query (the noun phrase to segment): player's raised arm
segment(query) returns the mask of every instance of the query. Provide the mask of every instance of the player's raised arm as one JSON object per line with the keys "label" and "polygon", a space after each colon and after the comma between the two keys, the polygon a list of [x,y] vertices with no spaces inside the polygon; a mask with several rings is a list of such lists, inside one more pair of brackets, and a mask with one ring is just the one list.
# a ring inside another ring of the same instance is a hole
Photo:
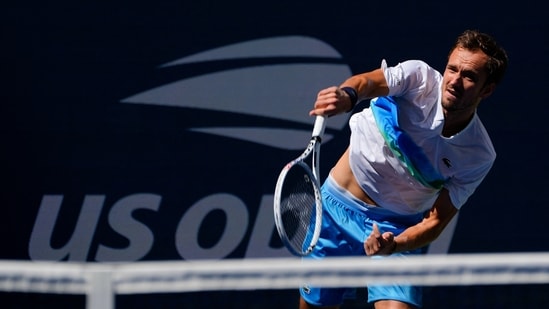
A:
{"label": "player's raised arm", "polygon": [[358,101],[374,97],[387,95],[389,91],[385,77],[381,68],[372,71],[352,76],[346,80],[339,86],[333,86],[320,90],[315,101],[313,110],[310,111],[309,115],[322,115],[331,116],[342,113],[351,111]]}

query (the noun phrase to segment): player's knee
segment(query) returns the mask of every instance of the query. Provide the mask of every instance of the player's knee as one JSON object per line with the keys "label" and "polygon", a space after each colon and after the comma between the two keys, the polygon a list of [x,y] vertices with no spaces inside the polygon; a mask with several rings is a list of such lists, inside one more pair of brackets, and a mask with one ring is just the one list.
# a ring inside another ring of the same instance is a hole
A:
{"label": "player's knee", "polygon": [[414,309],[418,308],[407,303],[393,300],[382,300],[375,302],[375,306],[374,304],[375,309]]}

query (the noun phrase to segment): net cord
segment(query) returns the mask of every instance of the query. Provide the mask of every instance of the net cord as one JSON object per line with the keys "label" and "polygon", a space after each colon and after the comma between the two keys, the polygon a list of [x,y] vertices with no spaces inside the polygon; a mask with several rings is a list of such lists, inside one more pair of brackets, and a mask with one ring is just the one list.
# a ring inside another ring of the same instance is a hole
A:
{"label": "net cord", "polygon": [[426,286],[440,286],[522,284],[549,284],[549,252],[539,253],[459,254],[414,256],[403,259],[399,258],[373,259],[361,257],[328,258],[321,260],[302,260],[298,258],[271,258],[228,260],[169,261],[119,263],[96,263],[17,261],[5,260],[0,262],[0,291],[11,292],[74,294],[87,294],[87,309],[97,308],[108,309],[114,308],[114,295],[119,294],[137,294],[232,290],[259,290],[296,289],[304,283],[329,287],[362,287],[369,284],[402,283]]}

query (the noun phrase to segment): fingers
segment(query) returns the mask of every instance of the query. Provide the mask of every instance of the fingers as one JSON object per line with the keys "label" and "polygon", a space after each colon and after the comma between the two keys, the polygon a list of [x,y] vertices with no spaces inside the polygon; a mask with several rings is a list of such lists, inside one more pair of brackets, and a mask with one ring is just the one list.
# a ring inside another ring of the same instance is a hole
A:
{"label": "fingers", "polygon": [[379,229],[377,225],[377,223],[373,223],[373,229],[372,234],[374,234],[376,238],[379,238],[380,234]]}
{"label": "fingers", "polygon": [[372,231],[365,241],[364,244],[364,249],[367,255],[387,255],[391,254],[394,247],[394,234],[391,232],[386,232],[382,234],[379,230],[378,226],[375,222],[373,225]]}
{"label": "fingers", "polygon": [[344,95],[340,89],[335,86],[331,86],[333,87],[326,88],[319,91],[317,98],[314,104],[314,108],[309,112],[309,116],[318,115],[332,116],[344,110],[345,102],[342,102]]}
{"label": "fingers", "polygon": [[378,227],[376,223],[374,223],[373,226],[372,231],[364,243],[364,248],[367,255],[372,255],[376,254],[379,250],[381,246],[381,244],[379,240],[381,235],[380,234]]}

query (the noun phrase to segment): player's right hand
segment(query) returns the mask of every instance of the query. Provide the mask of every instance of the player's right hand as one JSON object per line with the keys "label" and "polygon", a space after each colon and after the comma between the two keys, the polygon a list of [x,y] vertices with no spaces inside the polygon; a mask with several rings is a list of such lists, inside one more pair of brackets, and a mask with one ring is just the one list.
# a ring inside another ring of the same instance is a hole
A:
{"label": "player's right hand", "polygon": [[312,116],[316,115],[331,116],[338,114],[346,112],[351,104],[351,100],[347,94],[337,86],[331,86],[333,87],[326,88],[322,90],[317,94],[317,98],[314,104],[314,108],[308,114]]}

